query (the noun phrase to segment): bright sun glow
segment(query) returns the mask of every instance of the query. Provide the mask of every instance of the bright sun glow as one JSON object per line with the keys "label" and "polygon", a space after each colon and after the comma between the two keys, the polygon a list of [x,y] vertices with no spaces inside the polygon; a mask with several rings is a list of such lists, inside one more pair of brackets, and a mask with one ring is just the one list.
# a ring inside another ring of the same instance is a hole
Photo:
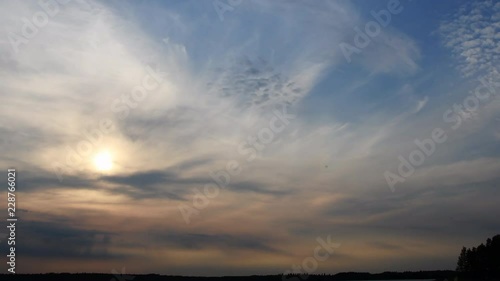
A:
{"label": "bright sun glow", "polygon": [[97,154],[94,158],[94,164],[97,170],[102,171],[109,171],[112,167],[113,163],[111,155],[109,152],[105,151],[106,152],[101,152]]}

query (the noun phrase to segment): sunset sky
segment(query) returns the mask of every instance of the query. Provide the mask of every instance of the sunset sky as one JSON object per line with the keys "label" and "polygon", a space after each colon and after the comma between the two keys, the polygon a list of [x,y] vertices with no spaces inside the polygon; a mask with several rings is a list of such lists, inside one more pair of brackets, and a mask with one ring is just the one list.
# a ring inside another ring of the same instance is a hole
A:
{"label": "sunset sky", "polygon": [[[198,275],[281,274],[313,254],[319,238],[340,244],[327,260],[318,262],[317,272],[454,269],[461,246],[473,247],[500,232],[500,100],[500,1],[411,1],[407,0],[343,1],[219,0],[195,1],[0,1],[0,161],[2,182],[7,182],[6,168],[17,169],[18,272],[120,272]],[[4,238],[0,249],[7,250]],[[6,189],[0,198],[5,203]]]}

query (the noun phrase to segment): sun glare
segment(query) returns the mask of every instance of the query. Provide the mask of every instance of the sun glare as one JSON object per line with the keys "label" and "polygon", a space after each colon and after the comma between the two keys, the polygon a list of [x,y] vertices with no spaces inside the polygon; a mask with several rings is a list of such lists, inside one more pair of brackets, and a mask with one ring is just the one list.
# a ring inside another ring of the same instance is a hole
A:
{"label": "sun glare", "polygon": [[113,164],[112,158],[110,153],[107,151],[103,152],[101,152],[97,154],[94,158],[94,164],[97,170],[102,171],[108,171],[112,168]]}

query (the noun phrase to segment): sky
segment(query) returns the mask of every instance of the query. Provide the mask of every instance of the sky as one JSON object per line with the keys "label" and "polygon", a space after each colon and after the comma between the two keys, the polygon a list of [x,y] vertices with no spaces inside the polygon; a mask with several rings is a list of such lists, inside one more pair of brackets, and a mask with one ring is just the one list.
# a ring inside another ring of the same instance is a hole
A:
{"label": "sky", "polygon": [[[472,247],[499,233],[500,134],[500,1],[415,1],[405,0],[305,1],[225,0],[189,1],[15,1],[0,2],[0,160],[3,182],[7,182],[7,168],[17,169],[17,272],[118,272],[216,276],[223,275],[280,274],[298,266],[312,273],[334,273],[342,271],[369,271],[454,269],[461,246]],[[0,249],[8,249],[4,238]]]}

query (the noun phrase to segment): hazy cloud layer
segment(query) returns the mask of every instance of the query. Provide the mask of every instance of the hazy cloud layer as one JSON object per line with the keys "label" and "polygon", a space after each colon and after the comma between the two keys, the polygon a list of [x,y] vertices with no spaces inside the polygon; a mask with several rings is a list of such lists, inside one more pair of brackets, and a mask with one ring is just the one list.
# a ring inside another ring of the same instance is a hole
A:
{"label": "hazy cloud layer", "polygon": [[[486,76],[491,85],[498,82],[500,4],[490,1],[434,5],[433,1],[404,2],[401,14],[393,15],[390,22],[349,64],[339,47],[340,43],[354,44],[357,26],[364,30],[366,23],[374,20],[370,12],[387,8],[387,1],[346,2],[338,1],[262,1],[246,1],[226,12],[221,22],[211,1],[121,2],[72,1],[59,7],[32,35],[28,27],[43,8],[36,2],[5,1],[0,4],[0,24],[4,27],[0,37],[0,164],[18,170],[24,252],[24,272],[76,271],[110,272],[114,268],[126,267],[128,272],[203,275],[280,273],[312,254],[318,237],[331,236],[334,241],[342,244],[328,260],[320,264],[317,272],[452,269],[461,246],[472,246],[499,232],[498,214],[499,116],[498,87],[488,100],[481,100],[476,110],[447,121],[443,115],[456,104],[463,104]],[[399,156],[407,159],[418,147],[414,141],[431,138],[434,128],[441,128],[448,138],[391,192],[383,172],[398,173]],[[219,173],[233,168],[236,162],[240,171],[186,224],[178,207],[182,204],[193,207],[197,192],[223,179]],[[108,171],[97,170],[93,158],[104,150],[112,155],[113,168]],[[269,142],[262,140],[274,125],[280,126]],[[283,122],[283,115],[294,116]]]}

